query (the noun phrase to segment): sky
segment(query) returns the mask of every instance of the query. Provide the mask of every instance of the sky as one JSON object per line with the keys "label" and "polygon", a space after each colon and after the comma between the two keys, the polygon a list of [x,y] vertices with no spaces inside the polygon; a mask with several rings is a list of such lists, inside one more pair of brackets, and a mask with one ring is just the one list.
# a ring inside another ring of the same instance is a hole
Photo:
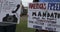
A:
{"label": "sky", "polygon": [[22,0],[22,4],[25,6],[28,6],[28,3],[32,3],[33,0]]}

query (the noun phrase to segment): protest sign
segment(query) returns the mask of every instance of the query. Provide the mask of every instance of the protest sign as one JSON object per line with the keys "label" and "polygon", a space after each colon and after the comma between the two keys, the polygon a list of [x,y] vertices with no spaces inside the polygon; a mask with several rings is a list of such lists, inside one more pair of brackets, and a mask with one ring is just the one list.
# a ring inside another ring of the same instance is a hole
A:
{"label": "protest sign", "polygon": [[45,2],[46,3],[41,2],[37,3],[38,2],[34,3],[29,3],[28,14],[28,26],[29,28],[33,28],[38,29],[51,31],[60,32],[60,3],[55,2],[51,3]]}
{"label": "protest sign", "polygon": [[18,24],[20,20],[20,13],[21,9],[20,4],[21,6],[21,0],[0,0],[0,22],[5,23],[11,23]]}

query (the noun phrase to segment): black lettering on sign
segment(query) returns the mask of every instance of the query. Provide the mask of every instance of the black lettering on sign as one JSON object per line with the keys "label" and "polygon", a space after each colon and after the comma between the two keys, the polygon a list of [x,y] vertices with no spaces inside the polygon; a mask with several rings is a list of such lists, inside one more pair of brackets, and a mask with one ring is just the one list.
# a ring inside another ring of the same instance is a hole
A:
{"label": "black lettering on sign", "polygon": [[50,17],[50,13],[47,13],[47,17]]}
{"label": "black lettering on sign", "polygon": [[58,12],[58,18],[60,18],[60,14]]}
{"label": "black lettering on sign", "polygon": [[29,21],[29,23],[33,23],[33,21]]}
{"label": "black lettering on sign", "polygon": [[39,11],[38,16],[41,16],[41,12],[40,13]]}
{"label": "black lettering on sign", "polygon": [[36,12],[32,12],[32,16],[36,16]]}
{"label": "black lettering on sign", "polygon": [[58,18],[59,20],[60,17],[60,13],[56,12],[55,13],[53,12],[51,13],[47,12],[49,13],[43,12],[38,11],[40,12],[36,13],[38,12],[32,12],[32,16],[36,16],[45,17],[49,18],[48,17]]}
{"label": "black lettering on sign", "polygon": [[57,13],[53,13],[55,14],[55,19],[57,17]]}
{"label": "black lettering on sign", "polygon": [[43,17],[46,17],[46,12],[43,12]]}
{"label": "black lettering on sign", "polygon": [[50,17],[54,17],[54,12],[53,14],[52,12]]}

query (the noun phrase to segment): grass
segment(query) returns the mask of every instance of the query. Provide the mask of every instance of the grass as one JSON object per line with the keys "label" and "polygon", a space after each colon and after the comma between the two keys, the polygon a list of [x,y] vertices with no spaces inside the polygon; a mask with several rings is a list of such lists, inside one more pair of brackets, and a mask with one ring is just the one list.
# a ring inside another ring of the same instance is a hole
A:
{"label": "grass", "polygon": [[19,22],[21,23],[17,25],[16,32],[35,32],[35,30],[31,28],[28,28],[27,25],[27,16],[22,16],[20,20],[22,20]]}

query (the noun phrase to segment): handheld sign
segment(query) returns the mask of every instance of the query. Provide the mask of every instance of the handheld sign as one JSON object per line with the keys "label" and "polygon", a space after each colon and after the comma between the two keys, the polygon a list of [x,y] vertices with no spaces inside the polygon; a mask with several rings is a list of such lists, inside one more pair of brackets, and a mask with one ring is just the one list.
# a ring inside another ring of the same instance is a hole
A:
{"label": "handheld sign", "polygon": [[35,2],[37,3],[29,3],[28,14],[28,26],[29,28],[33,28],[38,29],[51,31],[60,32],[60,3],[53,2],[51,3],[48,2],[44,3],[40,2],[40,3]]}
{"label": "handheld sign", "polygon": [[20,21],[20,16],[21,6],[20,8],[21,4],[21,0],[0,0],[0,22],[5,23],[18,24]]}

